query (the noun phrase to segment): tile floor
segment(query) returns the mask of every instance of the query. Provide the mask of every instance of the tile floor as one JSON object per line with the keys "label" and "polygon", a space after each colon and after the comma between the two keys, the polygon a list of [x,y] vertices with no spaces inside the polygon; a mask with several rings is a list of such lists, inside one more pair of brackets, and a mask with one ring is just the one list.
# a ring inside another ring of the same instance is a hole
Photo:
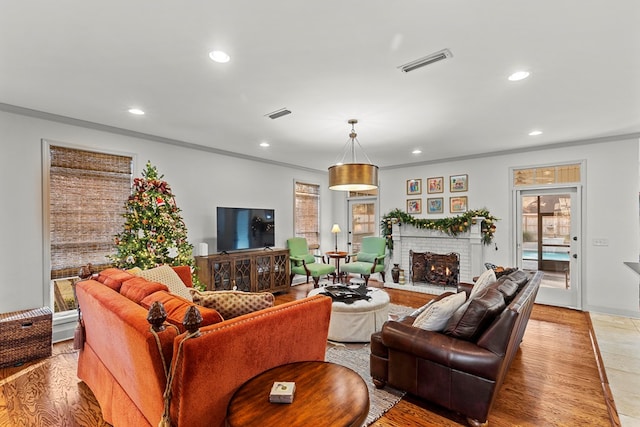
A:
{"label": "tile floor", "polygon": [[590,313],[592,322],[605,368],[606,373],[615,404],[623,427],[640,427],[640,319],[627,318],[595,313]]}

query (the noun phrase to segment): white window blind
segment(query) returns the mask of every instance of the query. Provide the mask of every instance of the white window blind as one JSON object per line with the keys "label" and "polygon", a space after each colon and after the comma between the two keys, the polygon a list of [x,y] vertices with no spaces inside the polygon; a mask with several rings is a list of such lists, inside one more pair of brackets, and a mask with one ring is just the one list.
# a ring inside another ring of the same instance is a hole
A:
{"label": "white window blind", "polygon": [[51,279],[75,276],[81,266],[92,263],[97,272],[110,264],[106,256],[114,250],[114,235],[120,231],[124,222],[122,215],[125,210],[125,203],[131,193],[132,167],[132,157],[108,154],[52,145],[49,145],[49,208],[51,272]]}
{"label": "white window blind", "polygon": [[295,181],[295,214],[294,221],[296,237],[303,237],[307,239],[308,245],[315,245],[319,244],[319,208],[320,186],[316,184],[303,183]]}

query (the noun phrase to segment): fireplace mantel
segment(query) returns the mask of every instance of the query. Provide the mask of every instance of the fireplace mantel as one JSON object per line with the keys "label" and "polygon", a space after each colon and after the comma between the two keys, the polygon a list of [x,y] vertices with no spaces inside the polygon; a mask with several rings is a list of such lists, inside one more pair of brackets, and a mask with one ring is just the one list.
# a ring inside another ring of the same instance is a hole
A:
{"label": "fireplace mantel", "polygon": [[[484,269],[484,259],[481,226],[483,217],[477,217],[466,232],[462,232],[455,236],[450,236],[442,231],[418,228],[409,224],[392,224],[393,250],[391,260],[391,264],[399,264],[400,268],[404,269],[407,279],[410,264],[409,251],[445,253],[456,252],[460,254],[460,282],[472,282],[472,278],[481,274]],[[407,282],[406,286],[415,284]]]}

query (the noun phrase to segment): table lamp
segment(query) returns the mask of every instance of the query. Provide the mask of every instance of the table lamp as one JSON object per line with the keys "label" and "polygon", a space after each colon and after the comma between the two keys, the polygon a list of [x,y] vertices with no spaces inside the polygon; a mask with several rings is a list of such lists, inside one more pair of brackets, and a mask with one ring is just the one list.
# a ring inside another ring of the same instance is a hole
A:
{"label": "table lamp", "polygon": [[338,233],[342,232],[338,224],[333,224],[331,231],[331,233],[334,233],[335,235],[335,252],[338,252],[337,244],[338,238]]}

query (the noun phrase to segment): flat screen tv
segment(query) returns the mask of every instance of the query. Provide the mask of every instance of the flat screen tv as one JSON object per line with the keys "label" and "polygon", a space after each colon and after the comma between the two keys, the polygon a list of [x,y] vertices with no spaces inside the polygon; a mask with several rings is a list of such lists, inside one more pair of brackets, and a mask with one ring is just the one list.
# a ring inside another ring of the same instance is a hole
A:
{"label": "flat screen tv", "polygon": [[270,247],[275,246],[275,234],[274,209],[245,208],[217,207],[217,248],[218,252],[227,251],[232,251]]}

